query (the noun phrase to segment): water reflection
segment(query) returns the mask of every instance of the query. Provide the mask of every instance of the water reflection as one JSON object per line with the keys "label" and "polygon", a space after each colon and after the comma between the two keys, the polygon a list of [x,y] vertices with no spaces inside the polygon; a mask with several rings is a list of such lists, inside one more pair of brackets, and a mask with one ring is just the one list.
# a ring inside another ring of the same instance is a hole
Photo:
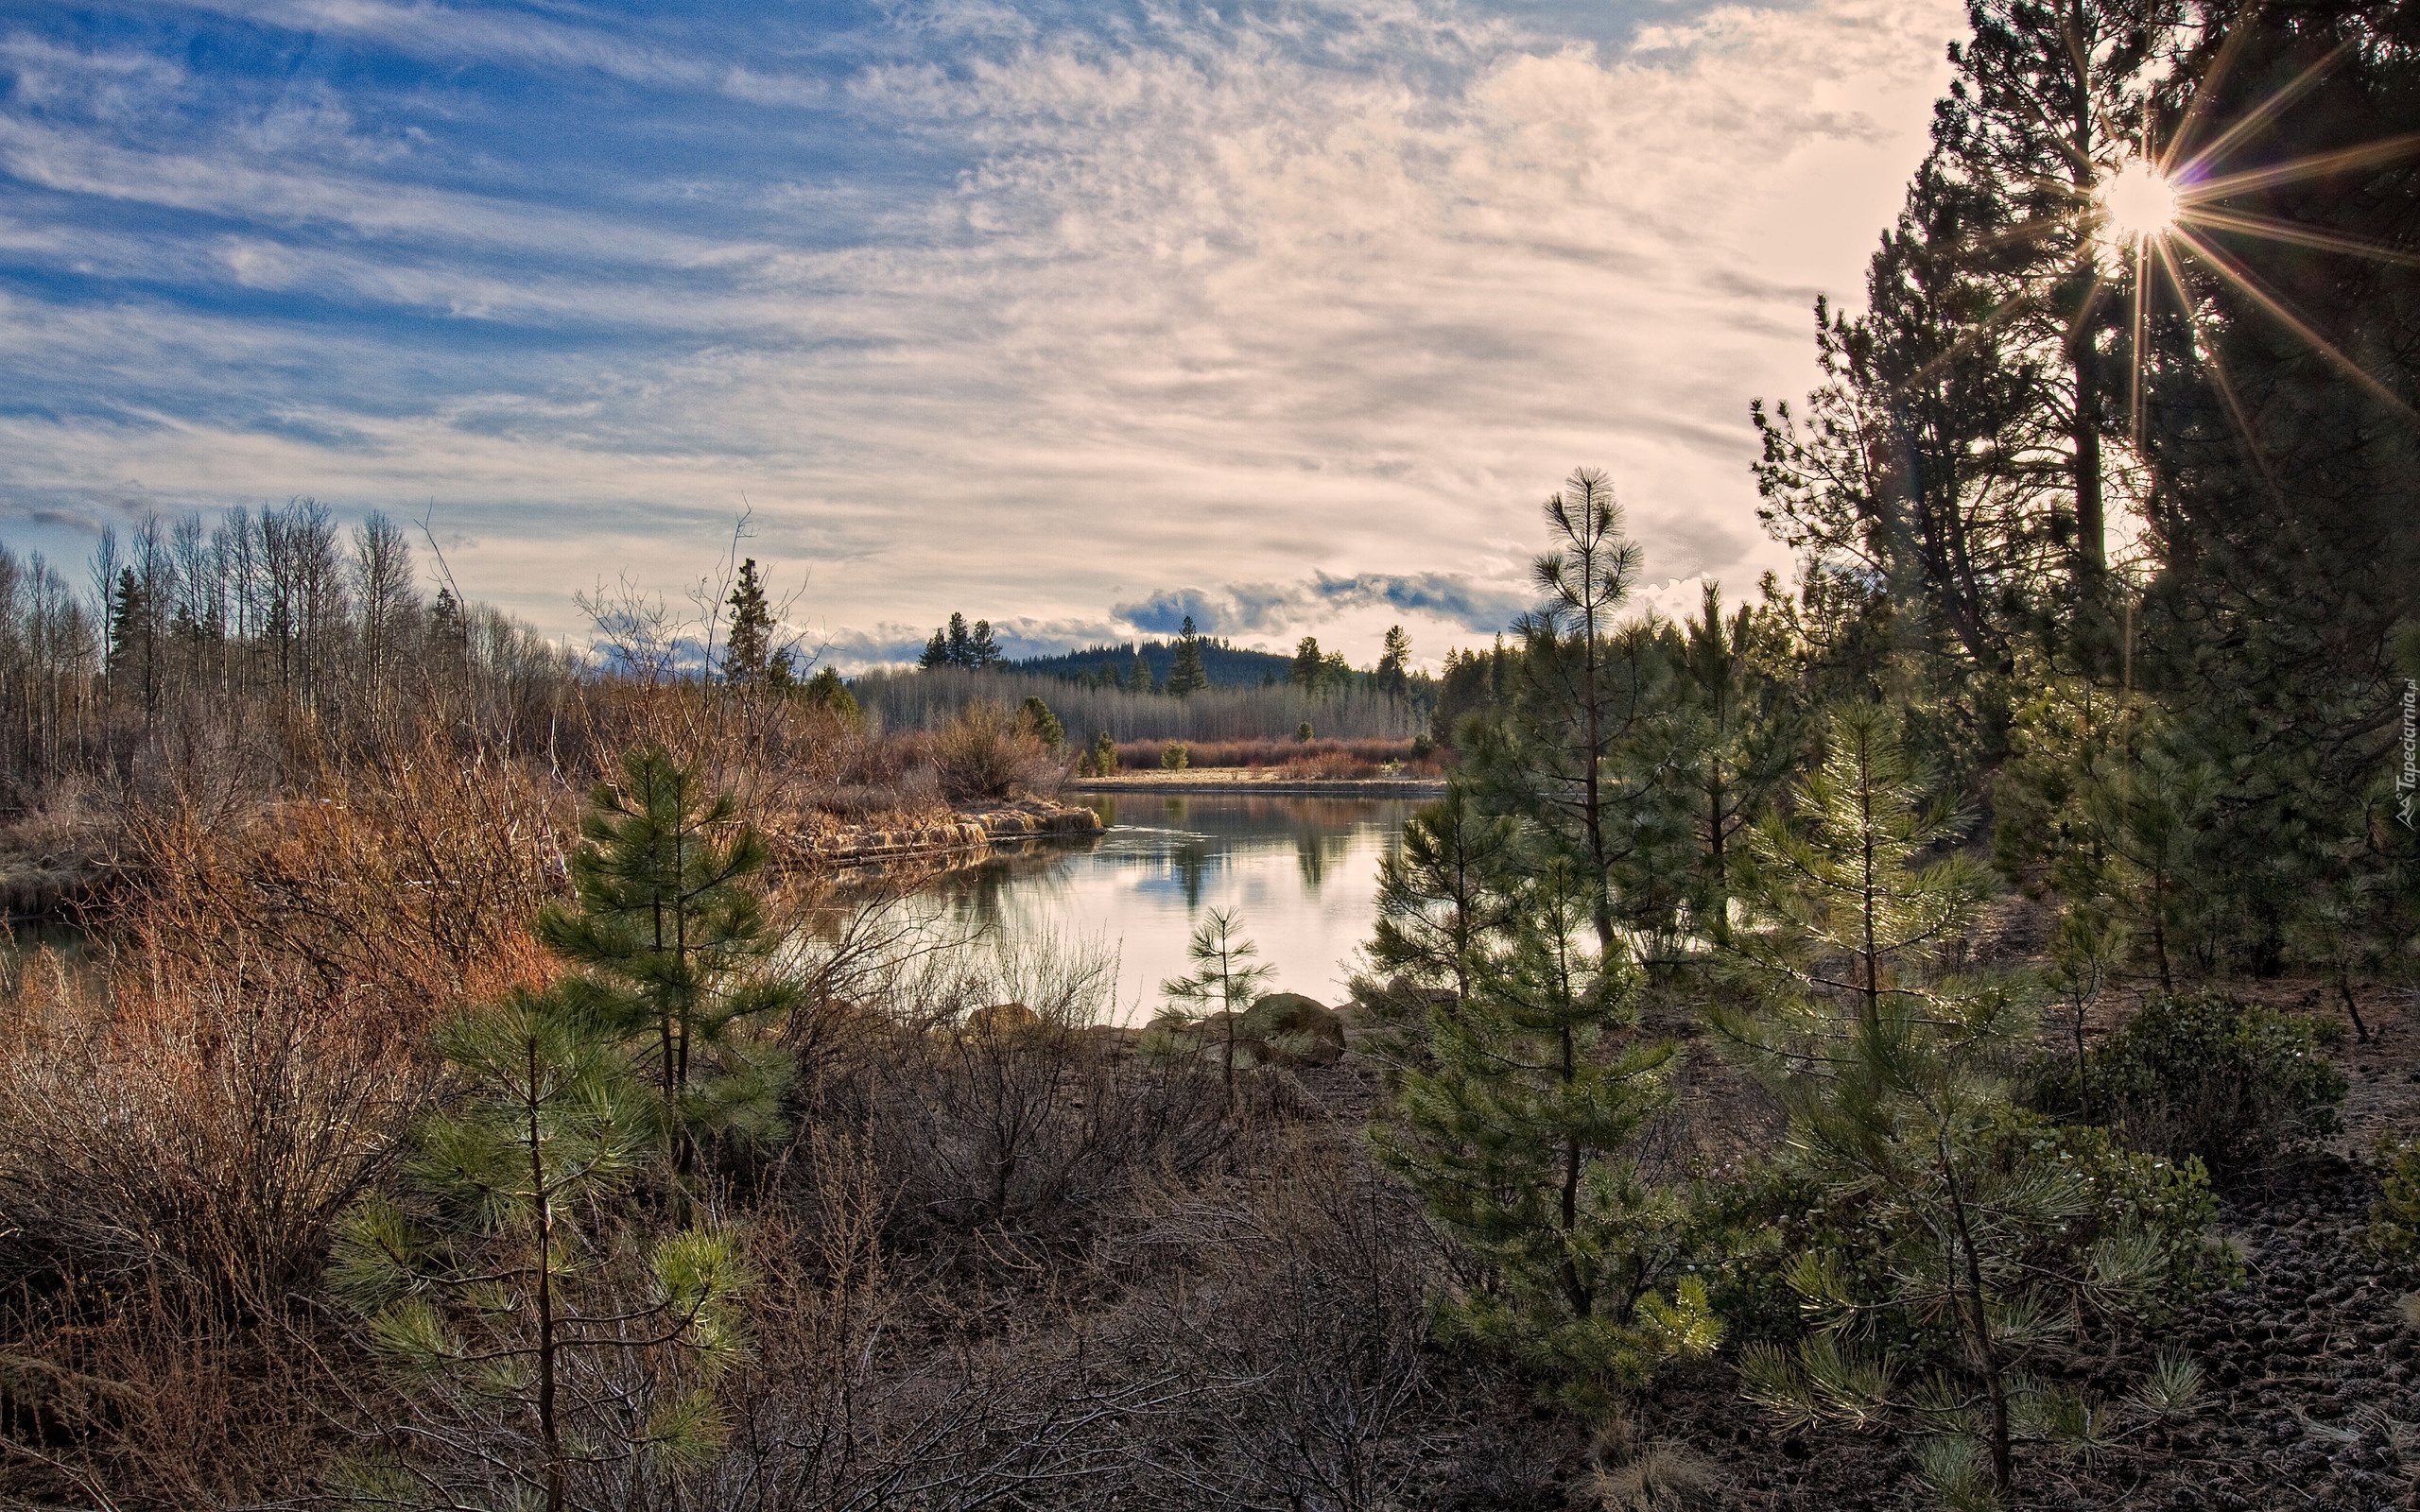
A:
{"label": "water reflection", "polygon": [[1401,825],[1417,805],[1409,801],[1205,795],[1142,799],[1101,796],[1092,800],[1106,828],[1096,840],[1045,844],[950,874],[928,894],[927,904],[959,926],[982,924],[1012,939],[1041,934],[1101,943],[1119,952],[1118,1001],[1121,1017],[1147,1017],[1158,1008],[1158,983],[1187,970],[1186,941],[1201,914],[1214,907],[1235,908],[1266,959],[1279,968],[1275,986],[1334,1002],[1343,998],[1351,954],[1370,936],[1379,858],[1399,844]]}

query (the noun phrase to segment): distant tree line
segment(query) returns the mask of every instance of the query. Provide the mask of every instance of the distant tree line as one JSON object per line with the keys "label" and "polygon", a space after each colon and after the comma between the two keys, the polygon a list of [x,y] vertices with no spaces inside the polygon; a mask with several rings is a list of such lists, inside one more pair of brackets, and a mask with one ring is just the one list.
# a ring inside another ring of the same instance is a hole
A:
{"label": "distant tree line", "polygon": [[404,724],[427,717],[469,719],[505,742],[543,742],[561,695],[578,677],[576,662],[498,610],[465,602],[447,585],[427,600],[418,590],[412,548],[399,526],[376,513],[346,532],[320,504],[302,499],[284,507],[232,510],[215,523],[196,512],[172,521],[150,517],[124,535],[105,529],[89,563],[89,593],[36,553],[21,559],[0,543],[0,734],[8,775],[0,779],[0,801],[16,806],[77,774],[128,776],[139,762],[209,730],[241,730],[246,710],[307,716],[336,741],[384,739]]}
{"label": "distant tree line", "polygon": [[1331,688],[1315,694],[1289,683],[1242,687],[1210,687],[1184,698],[1004,670],[977,673],[943,667],[930,671],[871,671],[852,678],[847,685],[873,724],[887,730],[934,730],[946,725],[972,703],[992,703],[1012,708],[1037,696],[1053,712],[1070,739],[1086,746],[1105,732],[1115,740],[1231,741],[1291,737],[1306,721],[1324,738],[1409,740],[1424,729],[1416,708],[1367,687]]}

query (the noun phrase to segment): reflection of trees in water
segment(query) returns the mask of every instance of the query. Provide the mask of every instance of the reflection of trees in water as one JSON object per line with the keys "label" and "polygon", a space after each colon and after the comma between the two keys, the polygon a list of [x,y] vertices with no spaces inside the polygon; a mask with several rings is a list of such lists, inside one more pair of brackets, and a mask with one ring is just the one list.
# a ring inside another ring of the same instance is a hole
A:
{"label": "reflection of trees in water", "polygon": [[1201,903],[1213,852],[1210,845],[1199,839],[1187,839],[1174,848],[1170,856],[1187,902],[1188,910],[1197,909]]}
{"label": "reflection of trees in water", "polygon": [[987,928],[1002,924],[1008,916],[1004,902],[1017,884],[1038,879],[1063,868],[1071,858],[1088,854],[1100,848],[1098,835],[1080,838],[1033,841],[995,848],[990,855],[977,864],[951,871],[942,882],[942,893],[952,906],[969,915],[976,923]]}
{"label": "reflection of trees in water", "polygon": [[1325,832],[1314,827],[1298,827],[1293,832],[1292,838],[1298,868],[1307,891],[1316,894],[1329,868],[1348,858],[1354,837],[1352,833]]}

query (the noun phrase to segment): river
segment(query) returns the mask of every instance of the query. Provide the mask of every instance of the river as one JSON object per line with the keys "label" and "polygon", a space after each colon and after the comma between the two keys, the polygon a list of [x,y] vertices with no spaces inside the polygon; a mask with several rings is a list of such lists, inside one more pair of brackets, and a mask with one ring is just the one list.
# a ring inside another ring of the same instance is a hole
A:
{"label": "river", "polygon": [[1356,953],[1371,937],[1379,860],[1399,846],[1402,824],[1419,805],[1414,801],[1221,795],[1097,796],[1088,799],[1106,826],[1097,838],[1048,843],[947,874],[929,896],[937,913],[958,926],[983,925],[1009,940],[1043,936],[1115,951],[1118,963],[1115,1017],[1130,1023],[1149,1019],[1160,1005],[1159,983],[1187,971],[1189,934],[1210,909],[1230,908],[1276,974],[1268,989],[1302,992],[1333,1005],[1346,999]]}

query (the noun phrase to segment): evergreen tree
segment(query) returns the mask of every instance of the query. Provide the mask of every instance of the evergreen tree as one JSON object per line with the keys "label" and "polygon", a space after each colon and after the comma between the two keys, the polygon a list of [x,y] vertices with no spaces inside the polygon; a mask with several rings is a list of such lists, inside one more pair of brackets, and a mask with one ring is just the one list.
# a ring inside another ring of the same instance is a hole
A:
{"label": "evergreen tree", "polygon": [[1675,1045],[1627,1040],[1635,1020],[1636,976],[1620,954],[1586,948],[1594,890],[1565,861],[1555,860],[1526,888],[1512,910],[1510,948],[1486,959],[1472,952],[1456,964],[1472,975],[1467,996],[1427,1013],[1428,1062],[1401,1069],[1371,1135],[1380,1160],[1417,1190],[1439,1227],[1491,1263],[1497,1284],[1455,1297],[1445,1314],[1451,1331],[1506,1354],[1537,1378],[1547,1398],[1589,1415],[1604,1416],[1666,1356],[1706,1352],[1720,1336],[1700,1281],[1685,1277],[1668,1297],[1657,1288],[1678,1261],[1679,1212],[1671,1198],[1641,1182],[1629,1153],[1645,1125],[1662,1106]]}
{"label": "evergreen tree", "polygon": [[434,1040],[459,1090],[414,1130],[400,1198],[368,1198],[353,1213],[336,1246],[334,1289],[367,1317],[370,1348],[411,1408],[387,1431],[380,1451],[340,1468],[365,1501],[404,1507],[596,1504],[595,1493],[656,1484],[712,1451],[725,1434],[711,1386],[741,1346],[736,1300],[748,1278],[727,1235],[689,1228],[637,1248],[611,1209],[639,1173],[656,1134],[654,1111],[607,1029],[580,1010],[576,992],[519,996],[447,1022]]}
{"label": "evergreen tree", "polygon": [[1188,614],[1184,619],[1166,691],[1177,696],[1184,696],[1209,687],[1209,680],[1204,668],[1201,644],[1192,617]]}
{"label": "evergreen tree", "polygon": [[1184,975],[1161,982],[1161,991],[1173,1009],[1161,1024],[1163,1034],[1182,1027],[1196,1032],[1205,1022],[1214,1030],[1219,1044],[1226,1103],[1231,1113],[1236,1105],[1236,1076],[1239,1054],[1238,1028],[1248,1008],[1276,970],[1273,966],[1258,961],[1258,946],[1242,933],[1238,917],[1233,910],[1212,909],[1191,934],[1187,949],[1194,969]]}
{"label": "evergreen tree", "polygon": [[1401,847],[1380,858],[1375,936],[1370,949],[1372,963],[1422,991],[1446,988],[1457,1004],[1470,996],[1474,976],[1494,969],[1515,913],[1526,859],[1520,852],[1519,827],[1511,817],[1482,814],[1461,781],[1454,780],[1441,801],[1415,814],[1404,826]]}
{"label": "evergreen tree", "polygon": [[926,644],[919,659],[919,667],[923,670],[929,670],[951,665],[949,647],[943,630],[937,627]]}
{"label": "evergreen tree", "polygon": [[1109,731],[1104,730],[1098,733],[1093,746],[1093,757],[1097,774],[1103,777],[1114,775],[1118,768],[1118,757],[1115,739]]}
{"label": "evergreen tree", "polygon": [[1154,672],[1139,643],[1134,648],[1124,686],[1132,693],[1150,693],[1157,691]]}
{"label": "evergreen tree", "polygon": [[788,680],[788,653],[773,642],[774,626],[770,607],[757,573],[753,558],[745,559],[728,602],[731,616],[727,633],[723,670],[726,681],[738,686],[786,685]]}
{"label": "evergreen tree", "polygon": [[[1964,939],[1988,891],[1978,868],[1962,856],[1917,864],[1958,822],[1876,707],[1847,706],[1833,713],[1824,766],[1804,781],[1797,822],[1774,814],[1754,830],[1741,897],[1747,918],[1727,942],[1737,976],[1761,1004],[1757,1012],[1719,1011],[1715,1021],[1789,1114],[1787,1169],[1830,1205],[1785,1271],[1815,1330],[1793,1351],[1759,1345],[1742,1362],[1751,1395],[1792,1423],[1892,1421],[1920,1433],[1919,1471],[1950,1507],[1997,1507],[2011,1492],[2014,1442],[2029,1435],[2093,1445],[2111,1426],[2093,1402],[2036,1379],[2031,1367],[2078,1342],[2091,1319],[2149,1316],[2203,1265],[2199,1231],[2210,1213],[2199,1174],[2114,1151],[2098,1133],[2059,1134],[2015,1111],[2009,1083],[2032,1043],[2032,1016],[2010,984],[1959,980],[1927,969]],[[2180,1362],[2156,1370],[2148,1387],[2161,1412],[2183,1406],[2192,1371]]]}
{"label": "evergreen tree", "polygon": [[1431,716],[1430,734],[1440,745],[1459,746],[1461,728],[1468,715],[1494,712],[1500,707],[1512,680],[1511,666],[1512,656],[1499,633],[1491,651],[1450,651],[1446,654]]}
{"label": "evergreen tree", "polygon": [[990,670],[999,665],[1006,658],[995,642],[989,620],[977,620],[967,637],[962,664],[971,670]]}
{"label": "evergreen tree", "polygon": [[2420,266],[2404,254],[2420,242],[2420,158],[2399,145],[2420,107],[2420,16],[2409,7],[2229,8],[2219,10],[2162,88],[2154,117],[2197,184],[2187,216],[2195,240],[2166,248],[2177,288],[2155,282],[2136,357],[2144,370],[2143,449],[2161,488],[2148,520],[2160,568],[2144,592],[2135,683],[2159,696],[2179,747],[2208,763],[2214,780],[2199,837],[2207,891],[2225,924],[2227,964],[2270,975],[2295,953],[2295,917],[2308,889],[2349,866],[2411,925],[2414,832],[2380,801],[2400,764],[2403,679],[2420,670],[2395,649],[2420,613]]}
{"label": "evergreen tree", "polygon": [[1289,680],[1308,692],[1315,692],[1319,689],[1325,663],[1316,638],[1305,635],[1299,642],[1289,668]]}
{"label": "evergreen tree", "polygon": [[1536,826],[1550,854],[1564,858],[1595,897],[1590,912],[1600,951],[1609,951],[1623,923],[1660,936],[1671,934],[1689,862],[1686,823],[1670,766],[1654,749],[1673,711],[1671,649],[1652,622],[1616,623],[1639,567],[1639,548],[1623,537],[1610,484],[1602,473],[1582,468],[1544,508],[1560,548],[1540,557],[1532,571],[1546,602],[1517,623],[1521,647],[1509,669],[1513,679],[1500,717],[1482,727],[1467,757],[1477,795],[1490,812],[1514,816]]}
{"label": "evergreen tree", "polygon": [[597,784],[581,826],[583,844],[570,862],[576,904],[548,903],[536,919],[535,934],[551,952],[586,973],[579,983],[602,1020],[626,1036],[648,1042],[668,1125],[685,1174],[700,1132],[759,1136],[774,1127],[787,1062],[773,1047],[754,1044],[746,1030],[796,1005],[798,989],[773,969],[782,942],[751,882],[769,863],[769,851],[756,832],[738,821],[736,801],[727,793],[706,798],[695,768],[648,745],[625,754],[619,782]]}
{"label": "evergreen tree", "polygon": [[1408,694],[1409,685],[1409,664],[1411,647],[1409,637],[1398,625],[1386,630],[1374,677],[1379,691],[1400,698]]}
{"label": "evergreen tree", "polygon": [[1038,696],[1028,696],[1019,708],[1017,722],[1019,733],[1031,737],[1055,753],[1066,744],[1063,726],[1046,702]]}
{"label": "evergreen tree", "polygon": [[468,627],[462,607],[450,586],[441,586],[429,610],[428,634],[431,644],[449,656],[458,657],[467,653],[469,641]]}
{"label": "evergreen tree", "polygon": [[947,623],[944,635],[945,665],[965,669],[974,667],[973,635],[965,618],[961,612],[953,611]]}
{"label": "evergreen tree", "polygon": [[1702,933],[1718,941],[1727,936],[1735,852],[1743,832],[1800,763],[1805,733],[1791,690],[1774,671],[1785,654],[1774,617],[1745,605],[1725,621],[1717,584],[1706,584],[1700,616],[1686,623],[1680,655],[1673,761],[1686,771],[1687,803],[1698,854],[1691,909]]}
{"label": "evergreen tree", "polygon": [[2218,923],[2207,911],[2222,885],[2204,875],[2203,837],[2209,825],[2216,775],[2207,760],[2179,744],[2173,723],[2154,700],[2099,688],[2086,679],[2045,674],[2013,728],[2013,754],[1995,785],[1994,857],[2003,872],[2023,884],[2053,889],[2071,905],[2113,922],[2148,950],[2163,993],[2175,990],[2175,963],[2187,953],[2208,954]]}
{"label": "evergreen tree", "polygon": [[159,690],[158,647],[153,627],[157,612],[152,593],[131,566],[121,570],[109,606],[107,661],[112,682],[122,690],[130,688],[147,715],[157,710]]}
{"label": "evergreen tree", "polygon": [[1893,1004],[1917,1018],[1984,1031],[1995,1015],[2012,1006],[2006,992],[1927,980],[1921,968],[1963,937],[1990,889],[1982,868],[1962,855],[1919,867],[1916,859],[1964,826],[1953,802],[1908,753],[1891,718],[1878,705],[1852,704],[1832,711],[1822,766],[1802,780],[1793,815],[1769,811],[1750,833],[1748,866],[1737,896],[1749,920],[1728,941],[1729,966],[1766,1002],[1810,1035],[1825,1024],[1841,1034],[1849,1017],[1874,1019]]}
{"label": "evergreen tree", "polygon": [[2100,345],[2120,307],[2111,294],[2096,194],[2103,179],[2145,145],[2126,138],[2145,119],[2147,68],[2159,58],[2185,13],[2177,0],[1969,0],[1971,40],[1951,46],[1956,83],[1937,109],[1933,133],[1942,172],[1994,207],[1999,229],[1979,226],[1958,249],[1959,257],[1995,290],[1992,309],[1962,321],[1969,329],[1985,319],[2007,324],[2016,343],[2030,349],[2024,408],[2040,436],[2062,431],[2068,487],[2062,532],[2071,532],[2079,582],[2094,593],[2106,566],[2103,438],[2125,422],[2124,406],[2113,404]]}
{"label": "evergreen tree", "polygon": [[805,701],[812,706],[831,711],[851,728],[862,728],[863,714],[857,700],[835,668],[827,665],[817,672],[804,686],[803,694]]}

